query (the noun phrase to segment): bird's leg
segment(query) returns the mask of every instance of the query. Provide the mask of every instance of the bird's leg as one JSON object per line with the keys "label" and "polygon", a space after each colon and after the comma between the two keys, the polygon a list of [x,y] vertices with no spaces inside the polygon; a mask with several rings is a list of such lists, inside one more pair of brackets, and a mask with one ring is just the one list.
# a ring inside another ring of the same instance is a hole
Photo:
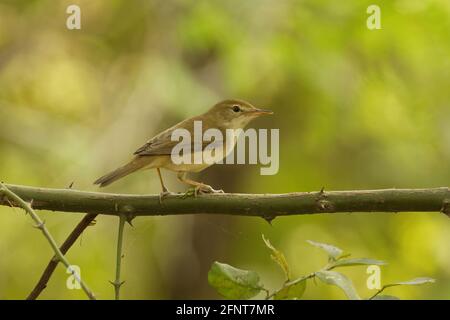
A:
{"label": "bird's leg", "polygon": [[159,198],[160,203],[162,203],[162,200],[167,196],[173,194],[172,192],[171,192],[165,187],[160,170],[160,168],[156,168],[160,181],[162,189],[162,193],[161,191]]}
{"label": "bird's leg", "polygon": [[177,177],[179,181],[187,184],[194,187],[194,196],[197,196],[198,193],[202,194],[203,193],[223,193],[223,190],[216,190],[214,189],[210,186],[206,184],[189,179],[186,178],[186,172],[178,172],[178,173]]}

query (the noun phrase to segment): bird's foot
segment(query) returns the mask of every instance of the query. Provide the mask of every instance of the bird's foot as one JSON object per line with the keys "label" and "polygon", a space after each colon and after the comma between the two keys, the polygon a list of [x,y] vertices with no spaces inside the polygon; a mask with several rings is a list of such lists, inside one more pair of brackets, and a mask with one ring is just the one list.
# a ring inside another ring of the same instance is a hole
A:
{"label": "bird's foot", "polygon": [[193,196],[195,197],[196,196],[195,189],[194,187],[190,188],[182,195],[182,197],[183,199]]}
{"label": "bird's foot", "polygon": [[203,184],[196,187],[197,193],[198,194],[218,193],[224,193],[224,191],[222,190],[218,190],[214,189],[210,186],[205,184]]}
{"label": "bird's foot", "polygon": [[176,193],[170,191],[166,189],[162,191],[159,196],[159,203],[162,204],[162,201],[168,196],[172,195],[176,195]]}
{"label": "bird's foot", "polygon": [[187,190],[183,196],[183,198],[185,198],[191,196],[197,197],[197,195],[205,194],[218,193],[224,193],[224,191],[222,190],[218,190],[214,189],[210,186],[205,184],[201,184]]}

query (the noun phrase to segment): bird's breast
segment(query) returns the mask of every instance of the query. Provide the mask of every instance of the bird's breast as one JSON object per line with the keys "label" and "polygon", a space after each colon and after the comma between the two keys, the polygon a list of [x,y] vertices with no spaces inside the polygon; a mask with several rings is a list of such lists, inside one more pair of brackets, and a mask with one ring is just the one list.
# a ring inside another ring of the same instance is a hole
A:
{"label": "bird's breast", "polygon": [[220,162],[230,154],[233,150],[236,144],[237,138],[231,139],[226,139],[224,144],[218,145],[214,145],[214,141],[208,146],[201,151],[197,152],[190,152],[186,158],[191,160],[187,163],[174,163],[170,157],[163,165],[162,167],[168,170],[177,171],[197,172],[201,171],[214,164]]}

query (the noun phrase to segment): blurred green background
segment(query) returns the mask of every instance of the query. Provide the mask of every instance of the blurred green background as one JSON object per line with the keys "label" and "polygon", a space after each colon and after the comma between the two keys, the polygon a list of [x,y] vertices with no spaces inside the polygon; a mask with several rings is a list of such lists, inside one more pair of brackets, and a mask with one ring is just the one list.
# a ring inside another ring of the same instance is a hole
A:
{"label": "blurred green background", "polygon": [[[97,191],[92,181],[130,159],[131,153],[154,134],[184,118],[201,113],[216,102],[225,98],[240,98],[275,111],[274,116],[254,121],[254,127],[280,128],[280,171],[275,176],[260,176],[258,166],[213,166],[194,177],[230,192],[267,193],[350,189],[438,187],[450,185],[450,2],[446,0],[405,0],[375,1],[380,6],[382,30],[367,30],[367,8],[373,1],[262,0],[240,1],[125,1],[54,1],[0,0],[0,180],[13,184],[65,188],[73,181],[76,189]],[[426,275],[437,279],[437,283],[420,287],[398,287],[386,292],[407,299],[450,299],[450,220],[439,213],[403,213],[399,214],[342,214],[288,217],[275,219],[272,226],[260,218],[201,215],[136,218],[133,228],[126,226],[123,266],[123,297],[130,299],[195,298],[220,298],[207,283],[207,271],[214,260],[258,271],[271,290],[283,282],[283,275],[271,260],[261,238],[262,233],[285,254],[296,276],[316,270],[327,260],[324,253],[304,242],[308,239],[335,244],[356,256],[387,260],[390,265],[382,267],[382,284]],[[0,299],[22,299],[30,292],[53,252],[22,210],[0,207]],[[81,267],[81,274],[100,299],[113,299],[113,288],[108,281],[114,279],[117,218],[101,216],[67,255],[71,262]],[[132,175],[103,191],[124,193],[159,193],[160,185],[155,171]],[[66,289],[66,271],[60,266],[41,297],[48,299],[85,299],[83,291]],[[83,215],[40,212],[60,244]],[[339,289],[318,283],[308,287],[304,298],[333,299],[346,298]],[[352,279],[362,297],[375,293],[367,289],[365,268],[354,267],[341,270]],[[66,7],[72,3],[81,6],[81,30],[66,29]],[[162,172],[171,190],[184,191],[173,173]]]}

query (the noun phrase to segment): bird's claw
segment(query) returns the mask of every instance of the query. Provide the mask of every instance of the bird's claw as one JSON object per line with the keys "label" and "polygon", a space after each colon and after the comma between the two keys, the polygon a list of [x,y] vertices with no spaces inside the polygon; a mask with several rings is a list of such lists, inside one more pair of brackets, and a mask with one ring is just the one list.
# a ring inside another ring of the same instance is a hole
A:
{"label": "bird's claw", "polygon": [[175,195],[176,193],[171,192],[166,189],[167,190],[164,190],[160,193],[159,198],[159,203],[162,204],[162,202],[166,197],[171,195]]}
{"label": "bird's claw", "polygon": [[212,188],[211,186],[205,184],[203,185],[199,185],[189,189],[184,193],[183,198],[185,198],[189,196],[192,196],[197,197],[200,193],[200,195],[203,194],[220,193],[224,193],[224,191],[222,190],[217,190]]}
{"label": "bird's claw", "polygon": [[182,196],[183,200],[184,199],[188,197],[193,196],[195,197],[196,196],[195,189],[196,188],[189,188]]}
{"label": "bird's claw", "polygon": [[222,190],[217,190],[212,188],[211,186],[207,185],[203,185],[198,187],[197,186],[198,190],[197,192],[201,194],[214,193],[224,193],[224,191]]}

